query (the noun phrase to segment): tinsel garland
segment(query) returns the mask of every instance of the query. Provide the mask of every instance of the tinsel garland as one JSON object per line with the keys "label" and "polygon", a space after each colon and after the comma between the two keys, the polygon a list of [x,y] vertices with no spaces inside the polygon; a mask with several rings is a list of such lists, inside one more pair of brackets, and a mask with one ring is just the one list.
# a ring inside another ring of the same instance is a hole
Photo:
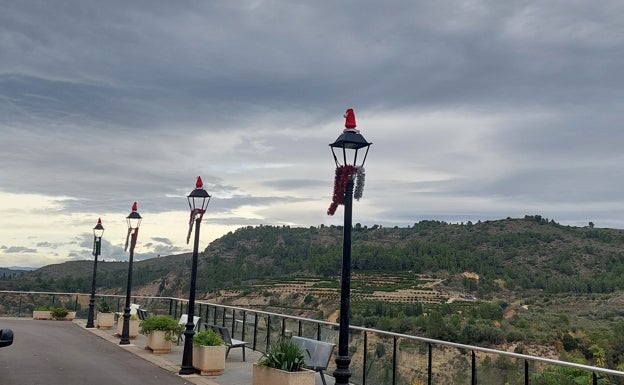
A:
{"label": "tinsel garland", "polygon": [[359,200],[363,195],[363,190],[365,182],[365,171],[363,167],[357,167],[355,184],[354,191],[354,198],[359,201]]}
{"label": "tinsel garland", "polygon": [[327,211],[327,215],[334,215],[335,212],[338,206],[344,204],[346,192],[346,188],[350,178],[355,174],[356,183],[354,189],[354,198],[358,200],[362,197],[362,195],[364,184],[364,177],[365,175],[363,167],[357,167],[350,165],[336,167],[332,202]]}

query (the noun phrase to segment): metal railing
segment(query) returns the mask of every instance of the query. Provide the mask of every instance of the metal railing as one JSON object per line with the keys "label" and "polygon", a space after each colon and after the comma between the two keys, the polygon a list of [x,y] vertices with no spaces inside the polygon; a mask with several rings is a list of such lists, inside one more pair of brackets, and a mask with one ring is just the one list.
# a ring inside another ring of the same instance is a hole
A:
{"label": "metal railing", "polygon": [[[588,383],[593,385],[624,384],[624,372],[529,355],[443,341],[355,326],[350,326],[351,383],[362,385],[430,385],[434,384],[455,385],[527,385]],[[253,350],[266,351],[266,347],[283,336],[296,335],[337,344],[339,324],[335,323],[253,309],[217,304],[199,300],[195,304],[196,315],[201,317],[201,324],[216,324],[230,328],[233,338],[248,341]],[[0,291],[0,313],[4,316],[29,317],[37,305],[53,305],[64,306],[76,312],[78,318],[87,318],[89,294],[70,293]],[[168,314],[175,318],[185,313],[188,301],[184,299],[168,297],[133,296],[131,300],[154,314]],[[98,301],[106,300],[118,311],[122,311],[126,299],[120,295],[98,295]],[[336,364],[331,360],[327,373],[332,373]],[[576,382],[580,378],[586,382]]]}

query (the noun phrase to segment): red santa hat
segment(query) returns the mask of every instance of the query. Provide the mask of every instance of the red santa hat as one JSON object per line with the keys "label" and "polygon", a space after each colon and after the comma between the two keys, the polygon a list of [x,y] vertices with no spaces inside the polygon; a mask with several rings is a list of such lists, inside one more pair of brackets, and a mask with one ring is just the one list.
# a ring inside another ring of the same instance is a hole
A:
{"label": "red santa hat", "polygon": [[343,115],[346,119],[345,124],[345,131],[349,130],[352,131],[358,131],[354,128],[356,127],[356,122],[355,117],[354,110],[350,108],[351,109],[347,109],[345,114]]}

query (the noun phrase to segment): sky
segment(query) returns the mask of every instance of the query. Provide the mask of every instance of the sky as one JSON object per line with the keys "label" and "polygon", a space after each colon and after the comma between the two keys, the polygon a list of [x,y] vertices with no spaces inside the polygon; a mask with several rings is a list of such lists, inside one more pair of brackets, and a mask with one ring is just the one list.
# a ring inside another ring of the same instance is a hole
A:
{"label": "sky", "polygon": [[105,228],[100,260],[125,260],[126,219],[134,200],[143,219],[134,256],[137,260],[192,251],[186,241],[189,213],[187,198],[199,175],[212,198],[201,225],[200,248],[239,227],[265,225],[300,227],[343,224],[344,208],[329,216],[335,166],[329,145],[343,132],[345,109],[354,108],[359,131],[372,144],[365,164],[366,181],[362,198],[353,205],[353,224],[407,227],[425,219],[456,223],[541,215],[564,225],[624,228],[623,128],[624,102],[624,3],[618,0],[594,2],[570,0],[536,1],[369,1],[183,0],[179,1],[3,0],[0,27],[0,266],[38,267],[74,260],[92,260],[93,228],[100,217]]}

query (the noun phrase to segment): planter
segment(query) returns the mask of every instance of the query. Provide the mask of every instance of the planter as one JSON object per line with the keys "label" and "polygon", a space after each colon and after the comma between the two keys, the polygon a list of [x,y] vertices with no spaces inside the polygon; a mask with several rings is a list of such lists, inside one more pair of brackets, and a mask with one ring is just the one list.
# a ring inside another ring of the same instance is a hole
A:
{"label": "planter", "polygon": [[99,312],[97,316],[97,328],[105,330],[112,329],[112,328],[114,324],[115,314],[113,313],[103,313]]}
{"label": "planter", "polygon": [[193,357],[192,364],[195,369],[199,370],[201,375],[208,375],[212,376],[221,375],[225,367],[225,359],[227,348],[225,345],[219,346],[209,346],[193,345]]}
{"label": "planter", "polygon": [[[134,320],[130,319],[129,322],[129,338],[133,339],[137,337],[139,333],[139,330],[140,320]],[[123,318],[119,318],[117,324],[117,333],[120,337],[121,336],[123,331]]]}
{"label": "planter", "polygon": [[58,318],[57,320],[74,320],[76,317],[76,312],[74,311],[69,311],[66,316],[62,318]]}
{"label": "planter", "polygon": [[49,320],[53,319],[52,311],[44,310],[34,310],[33,313],[33,319],[38,320]]}
{"label": "planter", "polygon": [[294,372],[289,372],[256,364],[253,364],[252,375],[252,385],[315,385],[315,372],[307,369],[302,371]]}
{"label": "planter", "polygon": [[172,348],[172,341],[168,340],[164,331],[151,331],[147,336],[147,344],[146,348],[150,350],[155,354],[165,354],[170,352]]}

